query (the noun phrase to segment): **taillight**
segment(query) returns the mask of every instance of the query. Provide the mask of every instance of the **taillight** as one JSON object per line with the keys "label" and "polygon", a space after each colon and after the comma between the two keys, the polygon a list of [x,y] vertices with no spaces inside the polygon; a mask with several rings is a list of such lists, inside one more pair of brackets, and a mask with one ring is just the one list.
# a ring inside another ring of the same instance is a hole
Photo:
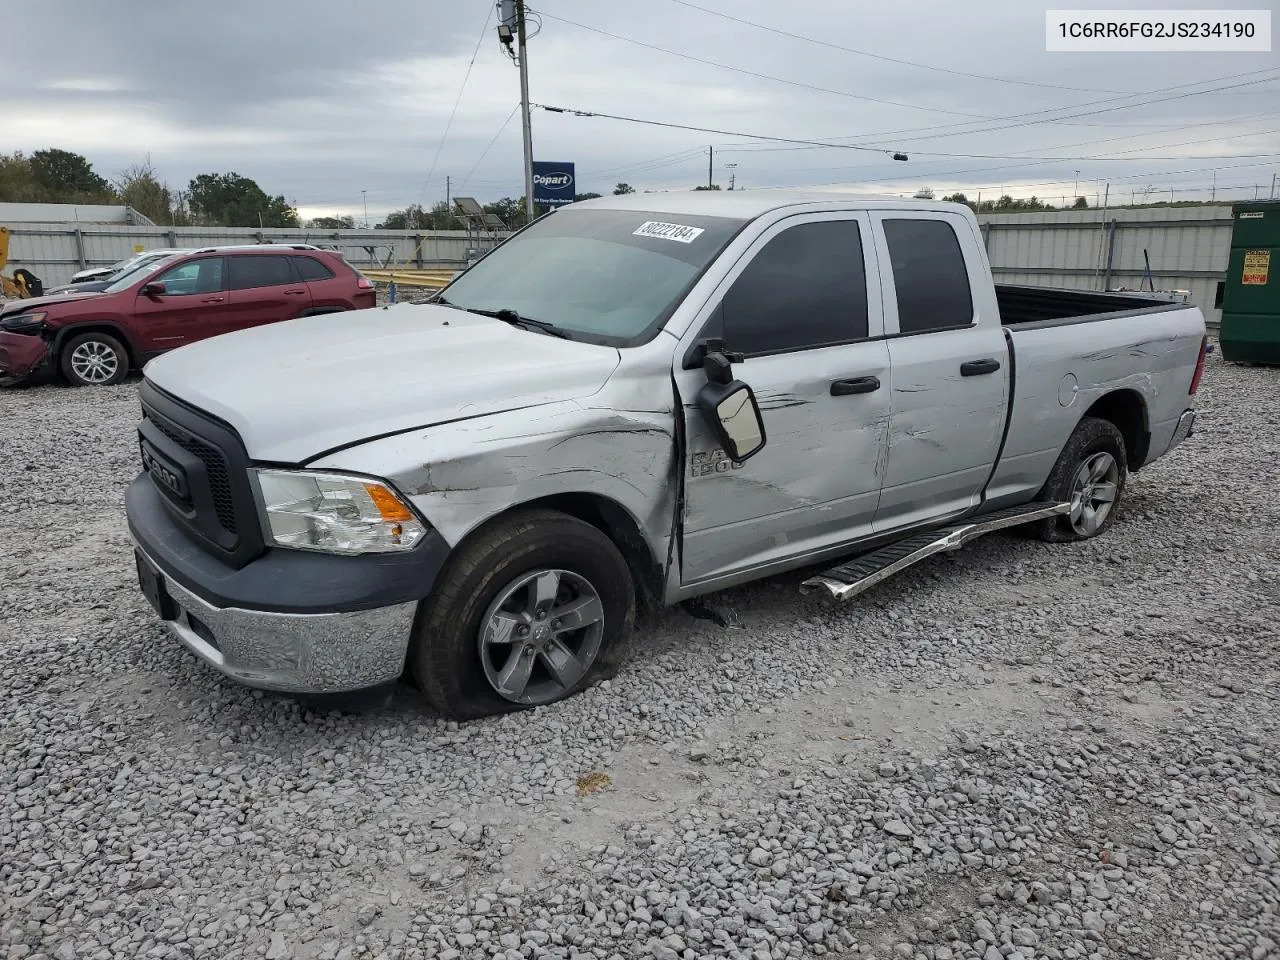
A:
{"label": "taillight", "polygon": [[363,289],[374,289],[374,283],[364,276],[359,276],[357,283],[358,288]]}
{"label": "taillight", "polygon": [[1195,395],[1199,388],[1204,371],[1208,352],[1208,340],[1207,335],[1203,337],[1198,360],[1190,387],[1189,395]]}

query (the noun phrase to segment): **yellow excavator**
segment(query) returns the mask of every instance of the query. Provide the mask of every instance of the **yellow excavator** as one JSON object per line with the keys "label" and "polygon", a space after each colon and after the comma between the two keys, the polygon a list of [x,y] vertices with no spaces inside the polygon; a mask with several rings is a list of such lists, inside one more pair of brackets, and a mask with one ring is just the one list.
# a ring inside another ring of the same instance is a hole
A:
{"label": "yellow excavator", "polygon": [[0,296],[13,299],[25,299],[42,295],[43,287],[39,279],[29,271],[23,268],[16,269],[12,277],[4,276],[3,271],[8,262],[9,244],[10,237],[8,228],[0,226]]}

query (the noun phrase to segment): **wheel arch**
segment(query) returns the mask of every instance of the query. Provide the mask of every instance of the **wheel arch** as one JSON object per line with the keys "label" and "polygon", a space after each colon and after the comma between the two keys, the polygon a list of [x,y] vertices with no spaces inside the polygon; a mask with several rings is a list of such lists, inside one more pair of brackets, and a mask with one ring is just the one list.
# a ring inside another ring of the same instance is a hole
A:
{"label": "wheel arch", "polygon": [[1089,407],[1083,416],[1105,420],[1113,424],[1120,432],[1124,439],[1128,471],[1137,472],[1146,461],[1149,453],[1151,438],[1149,411],[1144,397],[1137,390],[1126,388],[1112,391],[1099,398]]}
{"label": "wheel arch", "polygon": [[95,332],[108,334],[119,341],[124,347],[131,366],[134,370],[140,369],[142,359],[126,330],[117,322],[106,320],[89,320],[58,328],[54,335],[51,352],[54,358],[60,358],[63,349],[68,341],[81,334]]}
{"label": "wheel arch", "polygon": [[640,523],[627,508],[612,498],[600,494],[581,492],[562,492],[511,505],[473,529],[455,546],[455,550],[494,524],[503,522],[515,514],[532,509],[549,509],[571,516],[594,527],[610,539],[619,551],[631,572],[636,588],[638,605],[646,609],[653,609],[662,605],[665,577],[664,567],[659,558],[655,556],[643,534]]}

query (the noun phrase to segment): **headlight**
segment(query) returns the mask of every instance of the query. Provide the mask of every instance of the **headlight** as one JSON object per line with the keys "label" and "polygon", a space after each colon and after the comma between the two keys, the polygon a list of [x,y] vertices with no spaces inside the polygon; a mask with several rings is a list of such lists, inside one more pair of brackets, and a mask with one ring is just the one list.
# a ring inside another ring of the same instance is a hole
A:
{"label": "headlight", "polygon": [[0,329],[10,332],[23,333],[35,333],[43,326],[43,322],[46,316],[46,312],[32,312],[20,314],[0,320]]}
{"label": "headlight", "polygon": [[270,542],[282,547],[342,554],[382,553],[409,549],[425,536],[426,527],[409,505],[386,484],[371,479],[337,474],[261,469],[251,471],[258,485],[266,515],[265,531]]}

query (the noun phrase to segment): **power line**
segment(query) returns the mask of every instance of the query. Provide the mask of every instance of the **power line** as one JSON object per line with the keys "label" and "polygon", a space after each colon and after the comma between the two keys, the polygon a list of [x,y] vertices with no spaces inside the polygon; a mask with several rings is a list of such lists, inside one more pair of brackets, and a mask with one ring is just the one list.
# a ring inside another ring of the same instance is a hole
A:
{"label": "power line", "polygon": [[[1280,79],[1280,74],[1235,84],[1143,100],[1137,102],[1061,116],[1044,116],[1062,111],[1113,103],[1117,101],[1152,94],[1166,94],[1191,87],[1254,76],[1261,73],[1276,73],[1275,68],[1266,68],[1153,90],[1145,94],[1108,98],[1067,106],[1050,108],[993,118],[997,122],[1036,117],[1044,118],[1027,122],[993,127],[975,126],[976,121],[946,125],[942,128],[925,126],[830,138],[826,140],[853,140],[884,136],[893,136],[920,131],[929,131],[929,135],[911,138],[915,140],[986,133],[1011,128],[1065,120],[1134,108],[1191,97],[1211,94],[1242,87],[1274,82]],[[971,128],[947,130],[946,126]]]}
{"label": "power line", "polygon": [[471,178],[506,128],[520,107],[518,102],[513,108],[468,173],[457,185],[460,190]]}
{"label": "power line", "polygon": [[877,60],[957,76],[994,82],[1075,92],[1124,94],[1132,92],[1104,89],[1079,87],[993,76],[961,71],[878,54],[791,32],[704,7],[686,0],[670,0],[678,5],[778,35]]}
{"label": "power line", "polygon": [[827,93],[861,101],[916,110],[981,119],[991,119],[983,115],[891,100],[853,93],[787,79],[742,68],[669,49],[584,24],[542,11],[541,16],[594,33],[687,60],[749,76],[814,91]]}
{"label": "power line", "polygon": [[585,117],[601,118],[659,127],[717,134],[723,136],[731,136],[797,144],[810,144],[866,152],[881,153],[891,156],[895,159],[906,160],[906,156],[883,147],[879,148],[864,145],[842,144],[824,144],[817,141],[769,136],[651,120],[581,110],[534,103],[530,105],[549,112]]}
{"label": "power line", "polygon": [[425,197],[426,190],[430,183],[467,84],[471,72],[488,29],[489,23],[495,8],[490,4],[474,51],[466,70],[454,104],[437,147],[427,178],[423,183],[418,203],[420,208]]}

